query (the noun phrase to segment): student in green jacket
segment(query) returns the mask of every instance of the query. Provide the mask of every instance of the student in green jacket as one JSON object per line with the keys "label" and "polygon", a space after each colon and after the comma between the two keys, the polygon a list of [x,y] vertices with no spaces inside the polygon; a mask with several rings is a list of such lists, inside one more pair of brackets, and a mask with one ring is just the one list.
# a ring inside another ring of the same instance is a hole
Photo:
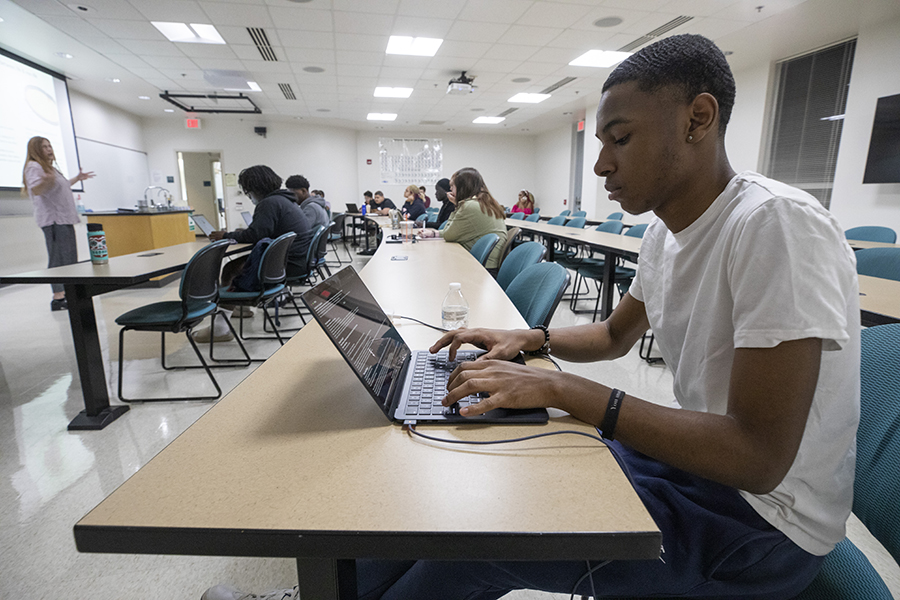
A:
{"label": "student in green jacket", "polygon": [[426,229],[419,233],[425,237],[440,235],[446,241],[459,243],[468,250],[483,236],[489,233],[496,233],[500,238],[491,253],[485,267],[494,274],[499,267],[500,255],[507,238],[504,210],[488,190],[480,173],[475,168],[463,168],[454,173],[450,179],[450,191],[447,196],[456,207],[448,219],[446,227],[442,230]]}

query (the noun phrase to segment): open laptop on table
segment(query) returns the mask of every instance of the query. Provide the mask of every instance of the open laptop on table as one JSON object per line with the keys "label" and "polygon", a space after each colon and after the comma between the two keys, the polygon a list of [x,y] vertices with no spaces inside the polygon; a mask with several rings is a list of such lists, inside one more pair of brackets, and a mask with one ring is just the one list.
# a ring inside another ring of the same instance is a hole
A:
{"label": "open laptop on table", "polygon": [[194,213],[191,217],[195,224],[202,232],[205,236],[209,237],[210,235],[215,229],[209,221],[202,214],[198,214]]}
{"label": "open laptop on table", "polygon": [[360,211],[356,203],[347,203],[346,205],[347,209],[347,213],[356,214],[358,214]]}
{"label": "open laptop on table", "polygon": [[241,215],[247,226],[249,226],[252,222],[252,214],[248,211],[243,211],[242,210]]}
{"label": "open laptop on table", "polygon": [[[458,350],[456,362],[449,362],[446,350],[433,355],[426,350],[411,351],[352,266],[348,266],[301,295],[305,304],[388,419],[395,422],[456,422],[521,424],[526,423],[546,423],[549,414],[543,409],[516,410],[510,409],[496,409],[475,417],[461,417],[457,408],[443,407],[440,402],[446,394],[446,381],[459,361],[472,360],[485,351]],[[480,401],[479,397],[471,396],[459,401],[460,407]]]}

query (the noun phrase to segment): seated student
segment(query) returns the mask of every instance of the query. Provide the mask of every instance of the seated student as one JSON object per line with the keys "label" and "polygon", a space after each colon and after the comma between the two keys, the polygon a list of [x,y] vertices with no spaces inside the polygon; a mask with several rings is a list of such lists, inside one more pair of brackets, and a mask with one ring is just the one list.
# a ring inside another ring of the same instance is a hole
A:
{"label": "seated student", "polygon": [[363,203],[367,208],[367,210],[371,210],[373,202],[373,195],[371,191],[368,190],[363,193]]}
{"label": "seated student", "polygon": [[328,227],[331,221],[330,216],[330,210],[323,197],[320,196],[317,189],[310,193],[308,180],[303,175],[291,175],[285,182],[285,187],[295,195],[296,202],[305,213],[312,226],[314,231],[320,226]]}
{"label": "seated student", "polygon": [[430,208],[431,201],[430,197],[426,193],[426,186],[419,186],[420,197],[421,197],[426,208],[426,209]]}
{"label": "seated student", "polygon": [[425,237],[440,235],[445,241],[458,242],[468,250],[483,236],[489,233],[496,233],[500,238],[491,253],[485,266],[494,275],[499,267],[500,254],[505,243],[507,235],[504,211],[488,190],[479,172],[473,168],[462,168],[450,177],[450,190],[448,197],[456,206],[443,230],[426,230],[421,233]]}
{"label": "seated student", "polygon": [[532,193],[527,190],[521,190],[518,195],[517,203],[512,208],[511,213],[521,212],[527,215],[534,213],[534,197]]}
{"label": "seated student", "polygon": [[[308,248],[315,231],[305,213],[295,202],[297,197],[291,190],[281,189],[282,180],[269,166],[258,165],[242,170],[238,177],[238,184],[244,194],[249,197],[255,206],[252,221],[247,228],[231,232],[219,231],[211,232],[210,240],[233,239],[240,243],[254,244],[265,237],[273,239],[292,231],[297,234],[288,253],[287,277],[297,277],[307,272],[306,257]],[[246,256],[224,263],[220,283],[227,287],[243,268]],[[224,320],[217,318],[215,322],[215,341],[229,341],[232,337]],[[209,326],[194,333],[194,340],[201,342],[209,342],[211,335]],[[222,305],[221,310],[230,318],[233,307]]]}
{"label": "seated student", "polygon": [[426,207],[420,195],[419,187],[413,185],[409,185],[404,192],[404,197],[406,200],[401,209],[404,219],[414,221],[420,216],[426,213]]}
{"label": "seated student", "polygon": [[[597,562],[573,561],[535,562],[357,561],[359,598],[497,599],[512,589],[530,588],[570,594],[633,597],[793,598],[813,580],[826,554],[842,539],[852,502],[860,376],[860,319],[855,259],[836,220],[811,195],[752,172],[735,173],[728,162],[724,139],[735,96],[734,80],[724,55],[711,41],[696,35],[677,35],[645,47],[615,68],[605,83],[599,105],[596,134],[602,145],[594,170],[604,180],[610,198],[631,214],[655,213],[644,237],[634,283],[605,322],[565,328],[503,331],[459,329],[444,335],[431,350],[450,346],[451,359],[461,343],[475,343],[489,351],[476,361],[464,363],[450,377],[445,405],[477,390],[491,395],[462,413],[472,415],[498,407],[557,407],[598,428],[630,472],[636,490],[663,534],[662,560]],[[680,408],[656,405],[579,376],[503,362],[523,350],[540,350],[570,361],[608,360],[624,355],[651,327],[674,378],[674,397]]]}
{"label": "seated student", "polygon": [[376,191],[374,194],[373,201],[370,207],[372,213],[380,215],[389,215],[389,209],[396,208],[395,204],[389,198],[385,198],[382,191]]}
{"label": "seated student", "polygon": [[437,229],[445,222],[456,207],[454,203],[447,197],[450,190],[450,183],[448,178],[441,178],[435,185],[435,189],[436,199],[441,202],[441,207],[435,222],[427,224],[427,227]]}

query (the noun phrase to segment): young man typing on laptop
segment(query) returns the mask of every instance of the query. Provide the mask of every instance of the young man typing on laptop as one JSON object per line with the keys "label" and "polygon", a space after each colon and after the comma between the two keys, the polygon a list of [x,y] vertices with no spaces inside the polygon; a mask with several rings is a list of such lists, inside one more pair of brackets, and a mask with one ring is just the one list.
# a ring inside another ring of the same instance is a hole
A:
{"label": "young man typing on laptop", "polygon": [[[475,391],[491,395],[462,413],[474,414],[497,407],[557,407],[597,427],[631,474],[636,490],[664,536],[660,561],[590,561],[520,562],[357,561],[360,598],[498,599],[514,588],[620,597],[792,598],[813,580],[824,557],[844,535],[844,524],[851,507],[859,401],[859,310],[855,260],[836,221],[808,194],[750,172],[735,174],[726,156],[724,136],[734,99],[734,80],[722,52],[704,37],[672,36],[643,49],[618,66],[605,83],[597,114],[597,136],[603,144],[594,169],[613,199],[631,214],[655,213],[642,242],[636,279],[609,318],[601,323],[544,331],[457,330],[440,338],[431,351],[471,342],[488,350],[479,360],[461,365],[451,376],[444,405]],[[674,379],[674,396],[681,408],[662,407],[579,376],[530,368],[501,360],[523,351],[542,350],[569,361],[610,360],[624,355],[651,328]]]}

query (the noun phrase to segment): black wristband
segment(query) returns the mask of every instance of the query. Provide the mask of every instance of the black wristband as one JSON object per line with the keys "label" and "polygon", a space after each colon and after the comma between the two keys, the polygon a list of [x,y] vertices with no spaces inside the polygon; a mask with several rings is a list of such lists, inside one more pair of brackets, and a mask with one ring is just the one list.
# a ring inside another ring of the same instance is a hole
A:
{"label": "black wristband", "polygon": [[550,355],[550,346],[549,331],[547,327],[543,325],[538,325],[531,328],[532,330],[539,329],[543,331],[544,335],[544,342],[540,348],[536,350],[532,351],[525,351],[525,354],[532,356],[543,355]]}
{"label": "black wristband", "polygon": [[613,389],[610,396],[605,414],[600,427],[601,433],[603,438],[609,440],[613,440],[618,417],[621,404],[625,396],[625,392],[617,389]]}

